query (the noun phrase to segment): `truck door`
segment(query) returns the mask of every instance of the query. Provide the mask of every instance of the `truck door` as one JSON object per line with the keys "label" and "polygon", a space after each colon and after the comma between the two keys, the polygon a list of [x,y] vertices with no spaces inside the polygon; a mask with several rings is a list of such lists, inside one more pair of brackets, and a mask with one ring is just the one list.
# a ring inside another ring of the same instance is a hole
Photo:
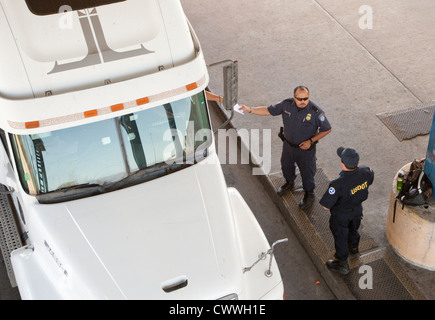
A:
{"label": "truck door", "polygon": [[16,189],[16,182],[14,178],[13,170],[10,161],[10,155],[8,151],[7,143],[5,133],[1,128],[0,130],[0,141],[1,139],[0,148],[0,183],[5,186],[8,191],[12,191]]}

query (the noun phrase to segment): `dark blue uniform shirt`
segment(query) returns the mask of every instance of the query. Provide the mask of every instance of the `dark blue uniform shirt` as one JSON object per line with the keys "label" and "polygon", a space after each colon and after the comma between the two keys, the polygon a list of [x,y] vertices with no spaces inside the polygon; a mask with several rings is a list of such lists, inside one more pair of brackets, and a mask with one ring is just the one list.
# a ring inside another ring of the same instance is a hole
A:
{"label": "dark blue uniform shirt", "polygon": [[308,140],[319,132],[324,132],[330,130],[331,126],[324,113],[316,104],[311,101],[308,104],[305,108],[298,108],[293,98],[288,98],[277,104],[268,107],[269,113],[273,116],[282,115],[283,121],[284,135],[287,140],[293,144],[298,145],[304,141]]}
{"label": "dark blue uniform shirt", "polygon": [[369,168],[365,166],[361,166],[352,171],[341,171],[339,177],[331,182],[328,189],[320,200],[320,204],[330,210],[332,214],[349,213],[362,214],[362,202],[366,200],[368,196],[368,187],[373,183],[374,177],[374,172]]}

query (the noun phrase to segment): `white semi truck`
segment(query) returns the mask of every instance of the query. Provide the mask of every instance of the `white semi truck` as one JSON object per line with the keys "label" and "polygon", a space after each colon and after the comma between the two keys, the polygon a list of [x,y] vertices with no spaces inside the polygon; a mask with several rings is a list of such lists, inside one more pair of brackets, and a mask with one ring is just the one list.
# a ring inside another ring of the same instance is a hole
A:
{"label": "white semi truck", "polygon": [[1,236],[2,250],[12,284],[18,286],[21,299],[283,299],[283,283],[270,245],[251,211],[237,190],[226,185],[215,148],[204,91],[209,81],[207,69],[199,43],[178,0],[51,0],[0,0],[0,130]]}

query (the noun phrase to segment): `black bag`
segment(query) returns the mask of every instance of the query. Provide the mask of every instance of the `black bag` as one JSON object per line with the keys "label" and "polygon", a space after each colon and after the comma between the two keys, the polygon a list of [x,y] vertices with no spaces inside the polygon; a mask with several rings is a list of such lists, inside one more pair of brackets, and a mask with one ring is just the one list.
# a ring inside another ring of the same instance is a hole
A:
{"label": "black bag", "polygon": [[415,159],[411,164],[410,169],[405,175],[403,183],[402,188],[396,197],[402,202],[402,209],[404,205],[414,206],[428,205],[427,200],[431,196],[432,192],[432,185],[430,181],[424,173],[424,163],[425,159]]}

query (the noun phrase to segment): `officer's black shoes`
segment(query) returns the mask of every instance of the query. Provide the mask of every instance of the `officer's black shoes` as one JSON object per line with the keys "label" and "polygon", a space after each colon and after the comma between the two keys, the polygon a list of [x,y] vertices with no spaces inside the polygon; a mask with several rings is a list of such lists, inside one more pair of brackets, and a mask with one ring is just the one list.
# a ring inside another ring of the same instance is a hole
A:
{"label": "officer's black shoes", "polygon": [[309,209],[313,204],[315,199],[314,192],[312,191],[308,192],[306,191],[303,198],[300,202],[299,205],[300,209],[305,210]]}
{"label": "officer's black shoes", "polygon": [[354,258],[358,258],[360,255],[359,251],[357,247],[356,248],[354,247],[349,247],[349,258],[354,259]]}
{"label": "officer's black shoes", "polygon": [[277,191],[277,194],[280,196],[284,196],[287,192],[292,190],[294,187],[294,182],[292,181],[286,181],[286,183],[280,187],[279,188]]}
{"label": "officer's black shoes", "polygon": [[337,272],[343,275],[347,275],[349,272],[350,271],[349,266],[347,262],[347,260],[329,260],[326,262],[326,266],[327,266],[329,270],[336,272]]}

